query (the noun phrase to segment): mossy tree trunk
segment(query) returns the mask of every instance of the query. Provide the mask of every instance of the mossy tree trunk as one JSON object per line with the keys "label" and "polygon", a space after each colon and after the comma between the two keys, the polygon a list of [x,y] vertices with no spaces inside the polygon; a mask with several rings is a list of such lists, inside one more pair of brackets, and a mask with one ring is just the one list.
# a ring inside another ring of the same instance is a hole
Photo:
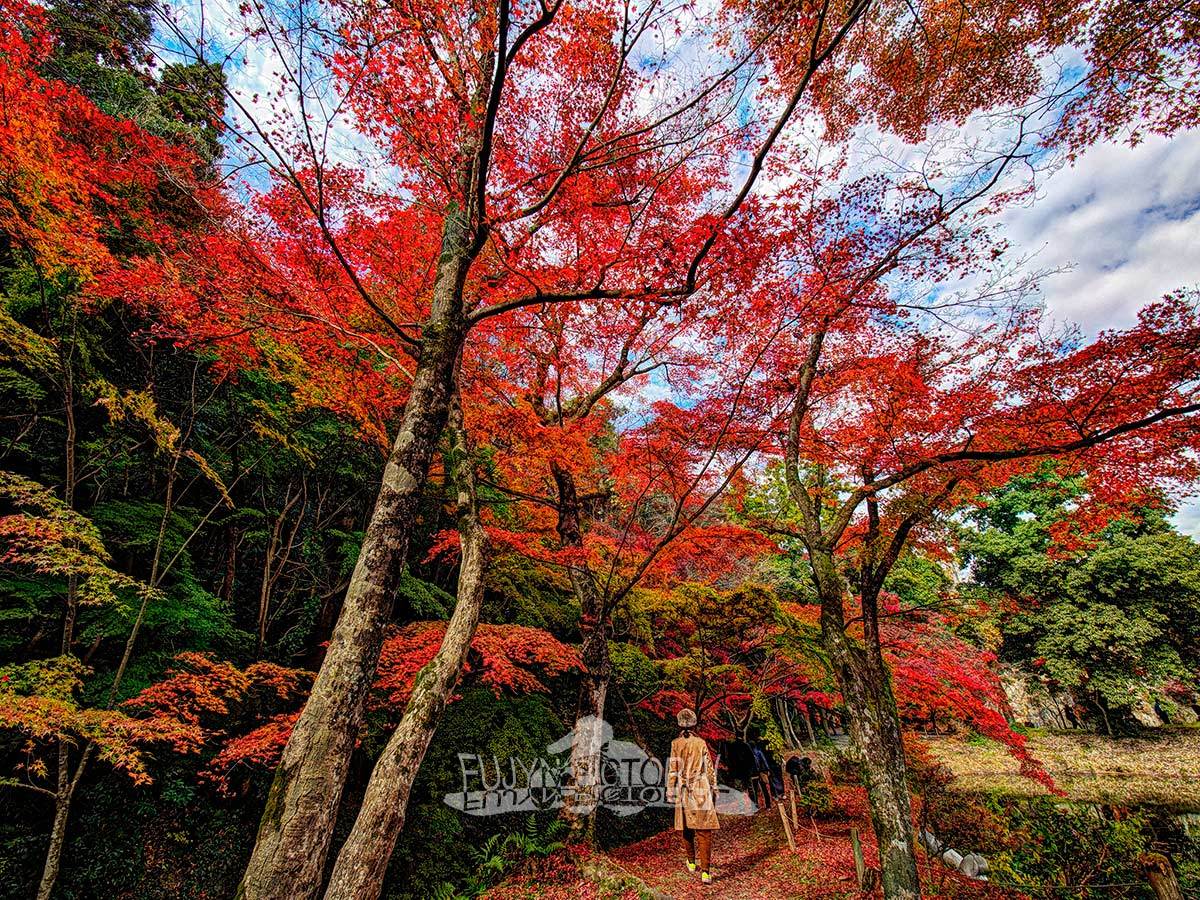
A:
{"label": "mossy tree trunk", "polygon": [[433,660],[420,671],[400,723],[376,763],[352,831],[339,852],[325,896],[327,900],[373,900],[380,895],[389,859],[405,822],[411,788],[449,698],[461,675],[479,620],[484,593],[486,537],[477,512],[472,458],[462,424],[461,406],[456,398],[450,410],[451,468],[457,492],[461,554],[456,606],[442,643]]}
{"label": "mossy tree trunk", "polygon": [[313,689],[285,749],[272,784],[254,848],[237,895],[251,900],[297,900],[318,895],[350,759],[362,727],[365,697],[371,685],[400,578],[407,563],[411,532],[430,465],[448,417],[456,363],[467,332],[462,296],[463,284],[474,253],[462,217],[451,210],[446,220],[430,315],[423,329],[418,362],[402,422],[386,462],[382,482],[344,602]]}
{"label": "mossy tree trunk", "polygon": [[831,662],[846,707],[853,747],[863,766],[885,897],[889,900],[915,900],[921,896],[914,841],[911,807],[900,722],[878,634],[878,619],[874,598],[863,599],[864,641],[861,645],[847,635],[843,610],[847,593],[831,552],[819,550],[812,555],[821,606],[821,642]]}
{"label": "mossy tree trunk", "polygon": [[583,506],[574,477],[567,469],[554,464],[552,469],[557,491],[558,531],[561,547],[577,554],[577,559],[567,567],[574,594],[580,605],[581,652],[582,672],[570,759],[571,793],[563,807],[563,816],[570,826],[575,839],[590,840],[594,835],[594,816],[602,786],[601,768],[604,737],[604,719],[611,668],[607,634],[608,611],[604,596],[597,588],[593,574],[583,557],[585,551],[583,537]]}

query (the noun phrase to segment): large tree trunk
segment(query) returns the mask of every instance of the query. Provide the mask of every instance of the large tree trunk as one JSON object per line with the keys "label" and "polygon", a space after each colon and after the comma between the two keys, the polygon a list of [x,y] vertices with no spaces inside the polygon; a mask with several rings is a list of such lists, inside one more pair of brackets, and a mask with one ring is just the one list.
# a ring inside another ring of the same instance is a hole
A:
{"label": "large tree trunk", "polygon": [[461,217],[453,213],[447,217],[430,318],[423,329],[420,356],[402,423],[386,463],[381,486],[339,617],[313,689],[284,751],[261,819],[257,840],[237,895],[248,900],[302,900],[318,894],[347,771],[362,726],[364,701],[377,665],[385,625],[390,617],[397,586],[407,561],[410,537],[429,467],[447,418],[456,362],[468,328],[463,314],[462,287],[470,261],[466,232]]}
{"label": "large tree trunk", "polygon": [[821,623],[823,645],[831,661],[846,708],[854,748],[863,766],[873,827],[877,842],[884,897],[890,900],[917,900],[921,896],[914,842],[910,796],[907,783],[901,729],[889,673],[882,657],[873,602],[864,603],[866,646],[861,646],[846,635],[843,611],[844,587],[831,555],[822,560],[819,553],[813,561],[822,601]]}
{"label": "large tree trunk", "polygon": [[454,435],[454,465],[460,514],[459,527],[462,551],[456,606],[443,641],[434,659],[418,674],[414,689],[401,721],[378,760],[367,787],[361,808],[350,835],[339,852],[325,896],[326,900],[373,900],[380,895],[387,866],[404,823],[411,788],[449,697],[458,682],[477,626],[484,593],[485,535],[477,514],[469,450],[461,426],[461,411],[456,403],[451,413],[451,431]]}
{"label": "large tree trunk", "polygon": [[585,636],[581,657],[584,669],[577,709],[570,763],[572,791],[562,810],[577,839],[590,840],[594,838],[594,817],[603,787],[602,766],[602,749],[608,735],[604,716],[611,669],[605,625],[601,623]]}
{"label": "large tree trunk", "polygon": [[594,815],[602,785],[602,751],[605,738],[604,717],[611,666],[607,637],[607,608],[583,556],[582,507],[574,477],[570,471],[554,464],[552,468],[558,494],[558,531],[562,548],[578,553],[578,559],[567,567],[572,587],[581,608],[580,626],[582,637],[581,659],[583,670],[575,722],[570,764],[572,789],[563,808],[563,815],[570,825],[576,840],[594,837]]}
{"label": "large tree trunk", "polygon": [[843,664],[839,661],[838,681],[846,702],[852,739],[864,765],[872,822],[878,845],[884,896],[890,900],[915,900],[921,895],[914,847],[911,808],[899,722],[887,671],[880,672],[874,665]]}

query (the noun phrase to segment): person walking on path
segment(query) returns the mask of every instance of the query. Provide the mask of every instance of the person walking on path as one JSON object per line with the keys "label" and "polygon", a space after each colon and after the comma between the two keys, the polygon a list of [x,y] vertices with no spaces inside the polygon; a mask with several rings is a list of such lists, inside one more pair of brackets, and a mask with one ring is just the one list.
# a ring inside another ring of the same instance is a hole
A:
{"label": "person walking on path", "polygon": [[753,751],[755,778],[758,783],[759,793],[762,799],[761,807],[770,810],[772,797],[771,772],[770,761],[761,741],[757,741],[753,746]]}
{"label": "person walking on path", "polygon": [[711,885],[711,851],[713,832],[720,828],[716,808],[717,786],[715,771],[706,742],[692,731],[697,726],[697,716],[692,709],[683,709],[676,718],[682,733],[672,742],[667,773],[667,800],[675,805],[674,829],[682,833],[682,838],[687,854],[687,867],[690,872],[700,871],[702,883]]}

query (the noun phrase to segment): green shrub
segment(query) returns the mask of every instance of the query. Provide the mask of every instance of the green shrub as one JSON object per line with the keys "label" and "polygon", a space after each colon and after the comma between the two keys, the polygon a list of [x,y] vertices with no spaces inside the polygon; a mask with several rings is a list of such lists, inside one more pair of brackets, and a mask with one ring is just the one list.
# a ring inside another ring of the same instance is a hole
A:
{"label": "green shrub", "polygon": [[1148,892],[1138,864],[1138,856],[1147,849],[1148,822],[1142,814],[1136,813],[1118,820],[1105,816],[1098,806],[1057,802],[1051,799],[1015,800],[992,797],[984,805],[1004,823],[1016,839],[1008,849],[990,853],[987,847],[974,848],[988,857],[995,883],[1030,890],[1053,886],[1074,891],[1076,896],[1089,896],[1089,888],[1101,885],[1128,885],[1124,888],[1104,888],[1104,897],[1140,897]]}

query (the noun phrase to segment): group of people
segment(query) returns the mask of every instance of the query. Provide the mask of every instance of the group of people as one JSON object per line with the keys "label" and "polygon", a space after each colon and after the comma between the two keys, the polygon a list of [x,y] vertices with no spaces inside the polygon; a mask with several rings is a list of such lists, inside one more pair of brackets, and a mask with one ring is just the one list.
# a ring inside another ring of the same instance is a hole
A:
{"label": "group of people", "polygon": [[[713,833],[720,828],[717,811],[718,785],[716,769],[706,741],[695,733],[698,717],[692,709],[683,709],[676,715],[680,733],[672,742],[667,771],[667,800],[675,805],[674,827],[681,835],[686,854],[686,868],[693,873],[699,872],[703,884],[712,883],[711,862]],[[743,787],[759,807],[766,808],[785,795],[785,778],[793,791],[800,793],[817,777],[809,757],[790,757],[782,768],[762,741],[751,743],[740,740],[724,744],[723,768],[728,771],[730,780]]]}
{"label": "group of people", "polygon": [[810,757],[790,757],[782,767],[766,743],[760,740],[753,741],[735,740],[721,743],[721,765],[730,784],[744,790],[759,807],[770,809],[772,803],[785,796],[789,788],[801,793],[809,783],[817,778]]}

